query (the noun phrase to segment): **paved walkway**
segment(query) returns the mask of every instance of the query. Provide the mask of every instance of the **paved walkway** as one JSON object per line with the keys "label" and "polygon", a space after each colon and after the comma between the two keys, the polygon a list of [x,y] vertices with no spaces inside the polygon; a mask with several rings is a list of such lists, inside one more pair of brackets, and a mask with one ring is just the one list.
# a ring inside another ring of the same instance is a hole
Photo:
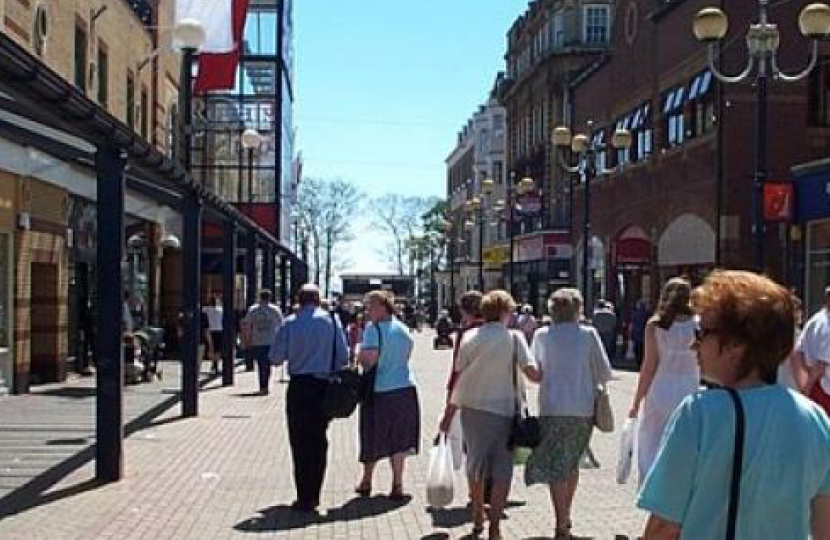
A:
{"label": "paved walkway", "polygon": [[[166,380],[159,386],[141,385],[134,390],[154,396],[158,403],[144,408],[160,414],[152,421],[147,413],[126,442],[126,478],[119,483],[99,486],[92,482],[93,462],[75,457],[92,451],[82,446],[64,461],[76,460],[75,467],[63,467],[64,478],[43,483],[43,490],[30,490],[27,502],[17,514],[0,513],[0,537],[4,540],[49,540],[277,538],[304,539],[357,538],[440,540],[465,537],[471,529],[462,497],[457,497],[455,508],[427,513],[425,499],[426,451],[409,461],[406,474],[407,486],[414,498],[400,505],[378,495],[367,500],[355,499],[352,492],[359,470],[356,460],[356,420],[337,421],[330,431],[329,467],[323,496],[321,517],[311,518],[296,515],[287,508],[294,496],[284,417],[284,386],[275,381],[270,397],[251,396],[256,387],[255,374],[241,373],[234,388],[221,388],[216,380],[206,385],[201,397],[199,419],[178,420],[179,407],[167,405],[173,385]],[[604,468],[583,471],[575,508],[574,533],[585,538],[621,540],[634,537],[642,531],[644,516],[633,508],[634,488],[613,483],[617,436],[597,434],[591,447]],[[521,471],[517,471],[505,528],[506,538],[552,538],[552,513],[547,492],[542,487],[526,488],[521,481]],[[450,352],[430,350],[431,335],[418,335],[415,360],[423,410],[423,448],[428,448],[443,402],[443,388]],[[619,416],[627,409],[634,383],[633,375],[621,372],[612,386],[612,397]],[[82,424],[72,423],[82,435],[39,426],[48,441],[86,437],[93,418],[86,415]],[[387,467],[379,467],[376,488],[386,492],[391,481]],[[25,403],[18,408],[20,430],[28,424]],[[7,421],[4,412],[11,398],[0,400],[0,427]],[[1,449],[13,430],[1,429]],[[465,482],[457,482],[458,493],[466,492]],[[66,413],[77,418],[92,411]],[[71,445],[56,445],[69,452]]]}

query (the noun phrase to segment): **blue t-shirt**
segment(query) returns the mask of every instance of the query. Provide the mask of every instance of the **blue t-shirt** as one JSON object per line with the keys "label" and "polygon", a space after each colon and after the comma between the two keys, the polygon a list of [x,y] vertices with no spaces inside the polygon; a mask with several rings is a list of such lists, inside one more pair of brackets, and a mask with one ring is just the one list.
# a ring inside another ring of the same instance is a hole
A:
{"label": "blue t-shirt", "polygon": [[[755,540],[807,539],[809,532],[811,500],[818,494],[830,494],[830,420],[818,406],[806,398],[779,385],[771,385],[738,391],[745,413],[745,434],[741,486],[736,533],[736,539]],[[708,390],[696,393],[686,398],[674,413],[666,429],[661,447],[639,495],[638,506],[664,519],[681,525],[683,540],[707,540],[725,537],[734,448],[735,418],[733,401],[724,390]]]}
{"label": "blue t-shirt", "polygon": [[[380,349],[380,353],[375,384],[375,392],[384,392],[415,386],[413,374],[409,367],[409,359],[413,346],[413,339],[407,327],[396,318],[392,318],[381,322],[377,325],[373,323],[368,324],[363,333],[362,349]],[[378,328],[383,335],[379,341]]]}

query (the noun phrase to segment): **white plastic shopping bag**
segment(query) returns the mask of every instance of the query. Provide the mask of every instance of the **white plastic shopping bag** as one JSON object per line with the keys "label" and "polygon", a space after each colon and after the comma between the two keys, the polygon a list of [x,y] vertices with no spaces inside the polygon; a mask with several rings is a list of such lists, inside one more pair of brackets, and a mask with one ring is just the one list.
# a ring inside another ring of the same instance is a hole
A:
{"label": "white plastic shopping bag", "polygon": [[620,439],[619,453],[616,472],[616,480],[618,484],[625,484],[628,480],[632,468],[634,453],[634,447],[637,422],[637,418],[628,418],[625,422],[622,429]]}
{"label": "white plastic shopping bag", "polygon": [[453,468],[455,470],[459,470],[463,467],[464,461],[463,434],[460,414],[456,414],[453,419],[448,432],[447,437],[452,456]]}
{"label": "white plastic shopping bag", "polygon": [[429,465],[427,479],[427,502],[430,507],[437,508],[442,508],[451,504],[454,496],[454,478],[452,454],[446,434],[442,433],[439,437],[437,444],[430,450]]}

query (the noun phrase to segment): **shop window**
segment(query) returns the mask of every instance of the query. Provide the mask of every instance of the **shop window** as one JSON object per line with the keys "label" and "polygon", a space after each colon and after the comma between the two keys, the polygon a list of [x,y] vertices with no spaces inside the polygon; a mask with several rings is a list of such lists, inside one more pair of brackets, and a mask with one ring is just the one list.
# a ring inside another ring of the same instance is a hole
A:
{"label": "shop window", "polygon": [[146,88],[142,88],[140,106],[140,131],[142,136],[145,140],[148,139],[149,125],[149,103],[148,92]]}
{"label": "shop window", "polygon": [[10,320],[9,285],[9,279],[11,270],[10,249],[10,234],[0,234],[0,348],[9,348]]}
{"label": "shop window", "polygon": [[822,57],[810,74],[809,79],[808,107],[809,125],[816,127],[830,127],[830,66],[828,66],[829,57]]}
{"label": "shop window", "polygon": [[564,17],[562,13],[558,11],[553,17],[553,43],[555,47],[561,47],[565,46],[566,41],[565,37]]}

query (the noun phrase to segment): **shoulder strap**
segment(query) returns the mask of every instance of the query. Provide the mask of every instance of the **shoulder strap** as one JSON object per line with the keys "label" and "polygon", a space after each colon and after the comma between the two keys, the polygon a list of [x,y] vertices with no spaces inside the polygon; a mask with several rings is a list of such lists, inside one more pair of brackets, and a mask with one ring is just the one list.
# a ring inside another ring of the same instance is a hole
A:
{"label": "shoulder strap", "polygon": [[383,346],[383,339],[382,332],[380,326],[380,321],[374,325],[377,331],[378,337],[378,355],[377,364],[381,363],[380,362]]}
{"label": "shoulder strap", "polygon": [[734,449],[727,522],[727,529],[726,540],[734,540],[736,536],[737,515],[739,507],[744,438],[745,422],[743,406],[737,391],[731,388],[725,388],[732,400],[734,405],[736,420]]}

